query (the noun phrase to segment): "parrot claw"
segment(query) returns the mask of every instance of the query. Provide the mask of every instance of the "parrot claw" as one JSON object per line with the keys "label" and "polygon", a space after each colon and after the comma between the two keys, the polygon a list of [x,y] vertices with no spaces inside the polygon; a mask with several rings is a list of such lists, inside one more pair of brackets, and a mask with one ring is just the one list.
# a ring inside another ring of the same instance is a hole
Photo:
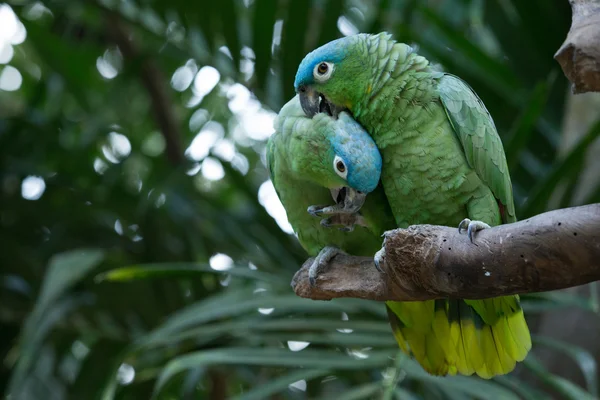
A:
{"label": "parrot claw", "polygon": [[366,198],[366,194],[344,186],[342,189],[336,191],[332,190],[332,195],[337,204],[333,205],[312,205],[307,208],[307,212],[316,217],[323,215],[334,215],[343,214],[348,215],[357,214],[364,203]]}
{"label": "parrot claw", "polygon": [[341,226],[338,229],[345,232],[352,232],[356,225],[363,226],[367,226],[366,222],[363,216],[359,214],[336,214],[326,218],[322,219],[320,222],[321,226],[328,228],[335,226]]}
{"label": "parrot claw", "polygon": [[351,209],[346,209],[341,206],[336,205],[330,206],[312,205],[307,208],[307,212],[315,217],[319,217],[323,215],[349,215],[353,214],[359,210]]}
{"label": "parrot claw", "polygon": [[326,205],[312,205],[307,208],[307,212],[313,216],[316,217],[322,216],[324,208],[325,209],[329,207]]}
{"label": "parrot claw", "polygon": [[375,253],[374,258],[374,263],[377,270],[381,273],[385,273],[382,268],[385,256],[385,239],[381,249]]}
{"label": "parrot claw", "polygon": [[464,218],[459,224],[458,228],[459,234],[462,233],[462,230],[465,229],[467,230],[467,235],[470,241],[474,244],[473,240],[473,236],[475,232],[485,229],[489,229],[491,226],[481,221],[473,220],[473,221],[468,218]]}
{"label": "parrot claw", "polygon": [[331,260],[338,254],[347,254],[339,249],[335,247],[329,246],[325,246],[319,253],[311,265],[308,272],[310,285],[313,287],[316,285],[316,279],[318,275],[319,271],[326,267]]}
{"label": "parrot claw", "polygon": [[333,226],[332,219],[333,218],[325,218],[320,221],[320,225],[324,227],[329,228]]}
{"label": "parrot claw", "polygon": [[375,253],[374,257],[374,261],[376,269],[381,273],[385,273],[381,267],[383,263],[383,260],[385,256],[385,249],[383,246],[379,251]]}
{"label": "parrot claw", "polygon": [[383,239],[382,248],[374,254],[374,263],[377,270],[381,273],[385,273],[385,272],[382,267],[384,263],[384,260],[386,255],[386,251],[385,247],[387,238],[393,231],[394,230],[387,230],[389,231],[385,231],[382,235]]}

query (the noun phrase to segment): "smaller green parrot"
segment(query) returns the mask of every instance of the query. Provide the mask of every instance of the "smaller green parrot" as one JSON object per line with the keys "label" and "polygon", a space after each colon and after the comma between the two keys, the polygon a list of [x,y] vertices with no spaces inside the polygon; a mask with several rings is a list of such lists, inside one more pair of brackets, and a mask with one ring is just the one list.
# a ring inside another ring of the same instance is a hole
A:
{"label": "smaller green parrot", "polygon": [[297,95],[283,107],[274,123],[276,132],[270,137],[267,146],[267,161],[272,181],[279,198],[286,209],[288,219],[304,249],[316,258],[308,273],[313,285],[318,269],[324,267],[339,252],[350,252],[354,255],[371,256],[381,246],[381,233],[394,227],[394,218],[379,182],[382,162],[379,152],[371,136],[347,113],[341,112],[336,120],[324,113],[311,118],[306,118]]}

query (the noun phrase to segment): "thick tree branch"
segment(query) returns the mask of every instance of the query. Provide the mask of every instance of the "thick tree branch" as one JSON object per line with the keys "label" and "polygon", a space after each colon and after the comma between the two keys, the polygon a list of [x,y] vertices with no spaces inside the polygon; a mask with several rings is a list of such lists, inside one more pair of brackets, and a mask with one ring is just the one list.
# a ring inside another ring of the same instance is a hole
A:
{"label": "thick tree branch", "polygon": [[387,300],[408,301],[447,298],[481,299],[503,295],[539,292],[565,288],[600,280],[600,203],[552,211],[525,220],[476,232],[474,244],[470,243],[465,234],[459,234],[456,228],[430,225],[418,225],[390,231],[385,236],[386,254],[383,267],[384,273],[377,272],[372,258],[339,255],[334,258],[328,267],[319,274],[316,286],[311,288],[308,279],[308,269],[313,259],[309,259],[295,275],[291,284],[298,296],[319,300],[327,300],[340,297],[352,297],[382,301]]}
{"label": "thick tree branch", "polygon": [[179,165],[184,161],[179,128],[179,124],[175,116],[165,79],[162,72],[153,60],[147,57],[144,57],[131,38],[126,28],[117,14],[113,12],[107,12],[107,19],[108,30],[111,34],[114,41],[121,51],[125,60],[131,63],[139,63],[140,69],[140,78],[149,95],[151,102],[152,112],[157,124],[161,131],[165,140],[166,153],[169,160],[173,165]]}
{"label": "thick tree branch", "polygon": [[570,0],[572,11],[572,25],[565,41],[557,52],[554,57],[560,64],[564,73],[572,83],[573,94],[589,92],[600,92],[600,0]]}

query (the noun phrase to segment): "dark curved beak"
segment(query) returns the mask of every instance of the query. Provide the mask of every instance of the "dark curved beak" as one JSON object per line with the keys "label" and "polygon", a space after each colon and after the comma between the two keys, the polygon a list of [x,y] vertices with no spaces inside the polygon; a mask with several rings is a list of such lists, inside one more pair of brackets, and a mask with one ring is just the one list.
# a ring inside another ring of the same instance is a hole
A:
{"label": "dark curved beak", "polygon": [[307,116],[311,118],[319,112],[319,100],[320,96],[319,93],[312,88],[308,86],[302,86],[298,87],[298,92],[301,106],[304,112]]}
{"label": "dark curved beak", "polygon": [[366,193],[362,192],[349,188],[347,188],[347,192],[346,196],[344,200],[344,209],[349,210],[353,212],[358,212],[365,202],[367,195]]}

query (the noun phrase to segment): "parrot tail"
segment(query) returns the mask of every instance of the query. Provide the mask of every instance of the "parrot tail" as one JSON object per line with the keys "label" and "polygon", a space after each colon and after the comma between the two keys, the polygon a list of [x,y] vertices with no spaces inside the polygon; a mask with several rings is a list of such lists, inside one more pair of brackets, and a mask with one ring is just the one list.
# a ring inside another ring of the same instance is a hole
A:
{"label": "parrot tail", "polygon": [[531,348],[530,334],[517,296],[505,296],[482,300],[433,300],[421,302],[386,302],[390,322],[396,340],[403,351],[416,359],[427,372],[434,375],[476,374],[485,379],[509,373],[515,368],[516,362],[524,359]]}

